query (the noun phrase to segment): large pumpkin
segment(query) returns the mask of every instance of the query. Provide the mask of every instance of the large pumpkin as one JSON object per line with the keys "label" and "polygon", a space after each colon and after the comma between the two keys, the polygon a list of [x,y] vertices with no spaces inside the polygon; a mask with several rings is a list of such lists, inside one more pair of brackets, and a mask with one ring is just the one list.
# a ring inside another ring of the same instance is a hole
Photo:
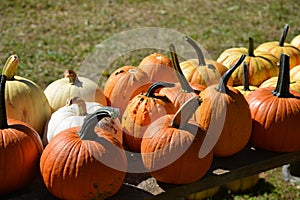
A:
{"label": "large pumpkin", "polygon": [[25,123],[18,120],[12,119],[7,119],[5,104],[5,92],[6,76],[1,74],[0,79],[0,159],[0,194],[6,194],[20,189],[26,186],[38,172],[38,166],[40,155],[42,154],[43,148],[42,143],[40,137],[37,132]]}
{"label": "large pumpkin", "polygon": [[[212,148],[214,148],[214,155],[220,157],[225,157],[233,155],[243,149],[249,141],[251,134],[251,130],[252,124],[249,106],[243,95],[233,87],[227,85],[227,81],[231,75],[231,74],[243,61],[246,55],[242,55],[235,65],[228,70],[222,77],[219,84],[210,86],[200,93],[200,97],[203,99],[203,103],[199,107],[195,114],[196,119],[203,128],[208,131],[207,135],[205,140],[209,141],[210,146],[202,147],[205,148],[203,152],[208,151]],[[206,153],[202,153],[202,149],[201,150],[200,154],[206,155]]]}
{"label": "large pumpkin", "polygon": [[300,130],[298,126],[300,118],[300,98],[298,93],[294,93],[290,91],[289,62],[289,56],[282,53],[280,61],[280,71],[278,81],[276,87],[261,88],[253,92],[246,97],[250,108],[253,121],[251,143],[256,147],[267,150],[279,152],[291,152],[300,150],[300,145],[299,141],[300,137]]}
{"label": "large pumpkin", "polygon": [[[243,47],[237,48],[230,48],[222,52],[220,56],[218,57],[217,61],[229,68],[238,60],[241,55],[246,54],[245,62],[248,64],[249,78],[249,85],[258,86],[265,80],[271,77],[278,75],[278,69],[277,64],[279,59],[271,53],[264,51],[254,50],[254,41],[250,36],[249,41],[249,45],[248,49]],[[243,85],[243,70],[241,65],[232,73],[233,85],[236,86]]]}
{"label": "large pumpkin", "polygon": [[172,66],[172,62],[171,59],[164,55],[160,53],[153,53],[153,54],[146,56],[140,63],[138,67],[142,69],[145,73],[147,73],[151,82],[177,82],[176,72],[175,71]]}
{"label": "large pumpkin", "polygon": [[[88,102],[78,97],[73,97],[67,101],[66,105],[60,108],[52,114],[49,120],[46,125],[44,132],[43,141],[44,145],[48,144],[48,142],[52,140],[53,137],[64,130],[69,128],[78,126],[82,126],[83,123],[87,115],[90,114],[103,107],[104,106],[96,102]],[[123,143],[123,136],[121,124],[119,119],[113,119],[109,117],[105,117],[96,125],[103,128],[111,132],[114,137],[119,140],[122,145]]]}
{"label": "large pumpkin", "polygon": [[280,42],[276,41],[266,42],[259,45],[256,49],[257,50],[266,51],[272,54],[278,58],[279,60],[282,53],[286,54],[290,56],[290,69],[291,69],[295,66],[300,64],[300,51],[298,48],[291,44],[286,42],[285,41],[287,34],[288,34],[289,26],[290,25],[286,24],[283,31],[279,41]]}
{"label": "large pumpkin", "polygon": [[8,118],[16,119],[17,120],[22,121],[30,125],[41,135],[43,134],[44,125],[49,118],[51,114],[51,109],[48,102],[46,97],[41,87],[32,81],[22,77],[15,75],[16,70],[18,65],[18,59],[17,55],[12,55],[7,60],[3,69],[3,74],[7,75],[7,80],[5,94],[7,114]]}
{"label": "large pumpkin", "polygon": [[110,101],[110,105],[120,109],[120,113],[119,117],[120,121],[124,112],[130,100],[139,93],[147,91],[147,90],[150,85],[150,80],[147,74],[141,69],[137,67],[131,66],[124,66],[115,70],[109,77],[105,84],[104,89],[104,93]]}
{"label": "large pumpkin", "polygon": [[117,117],[114,113],[114,108],[103,107],[92,114],[88,116],[82,127],[74,127],[63,131],[53,138],[46,147],[41,156],[40,167],[41,173],[45,184],[48,190],[55,196],[60,199],[105,199],[115,194],[120,188],[124,180],[126,172],[125,172],[127,164],[125,153],[120,142],[116,139],[108,132],[100,128],[94,126],[104,117]]}
{"label": "large pumpkin", "polygon": [[172,87],[176,84],[172,83],[158,82],[153,83],[145,94],[140,94],[134,97],[129,103],[126,108],[122,118],[122,126],[124,134],[124,142],[129,149],[134,152],[140,152],[140,147],[143,136],[145,131],[150,124],[158,118],[167,114],[175,114],[176,111],[174,106],[170,100],[164,95],[159,94],[155,91],[164,87]]}
{"label": "large pumpkin", "polygon": [[97,102],[105,106],[107,105],[107,100],[102,90],[95,82],[90,79],[85,77],[77,76],[74,70],[64,70],[64,78],[59,79],[51,83],[45,88],[44,92],[48,100],[53,112],[59,108],[65,106],[66,101],[70,98],[75,97],[79,97],[86,101]]}
{"label": "large pumpkin", "polygon": [[175,184],[185,184],[194,182],[202,178],[211,166],[213,155],[212,151],[201,159],[198,155],[199,150],[203,142],[205,136],[205,132],[198,125],[195,121],[189,119],[201,102],[200,97],[193,97],[183,105],[175,115],[171,114],[163,116],[154,121],[147,129],[144,135],[141,146],[141,153],[143,162],[145,167],[156,180],[163,182]]}
{"label": "large pumpkin", "polygon": [[[222,64],[211,59],[205,59],[203,55],[203,53],[201,49],[194,40],[193,40],[189,37],[186,36],[185,39],[195,50],[197,54],[198,58],[199,59],[191,59],[180,63],[180,68],[181,66],[182,71],[188,82],[192,84],[200,84],[206,86],[212,85],[213,84],[217,84],[221,77],[228,69]],[[232,79],[231,82],[232,84]]]}

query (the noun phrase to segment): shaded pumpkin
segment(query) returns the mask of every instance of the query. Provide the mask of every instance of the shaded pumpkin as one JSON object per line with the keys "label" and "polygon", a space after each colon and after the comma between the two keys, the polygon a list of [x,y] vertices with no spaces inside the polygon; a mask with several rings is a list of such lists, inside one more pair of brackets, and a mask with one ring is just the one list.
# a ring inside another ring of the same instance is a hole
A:
{"label": "shaded pumpkin", "polygon": [[278,59],[279,60],[282,53],[286,54],[290,56],[290,69],[291,69],[295,66],[300,64],[300,51],[298,48],[291,44],[286,42],[285,41],[287,34],[288,34],[289,26],[287,23],[284,28],[281,36],[279,42],[277,41],[266,42],[259,45],[256,49],[256,50],[265,51],[270,53],[277,57]]}
{"label": "shaded pumpkin", "polygon": [[76,96],[81,98],[86,101],[97,102],[105,106],[107,105],[107,99],[102,90],[95,82],[90,79],[85,77],[77,76],[74,70],[64,70],[64,78],[58,79],[49,84],[45,89],[44,92],[48,100],[53,112],[57,110],[58,108],[63,107],[68,99]]}
{"label": "shaded pumpkin", "polygon": [[[46,145],[51,141],[53,137],[64,130],[72,127],[81,126],[88,115],[103,107],[104,106],[96,102],[87,102],[82,99],[78,97],[73,97],[67,101],[66,105],[60,108],[52,114],[46,125],[44,132],[43,139],[43,144]],[[111,133],[117,139],[118,139],[121,144],[123,144],[123,136],[121,124],[118,118],[113,120],[111,117],[104,117],[98,122],[97,127],[103,128]]]}
{"label": "shaded pumpkin", "polygon": [[186,184],[194,182],[202,178],[206,173],[210,167],[213,159],[213,155],[212,151],[203,158],[199,158],[198,153],[205,136],[205,132],[200,128],[196,122],[189,119],[201,102],[200,97],[192,97],[180,108],[176,114],[169,114],[161,117],[154,121],[147,129],[144,135],[141,146],[141,153],[144,166],[155,179],[162,182],[174,184]]}
{"label": "shaded pumpkin", "polygon": [[27,124],[18,120],[7,118],[5,103],[5,87],[7,78],[6,75],[0,75],[0,159],[0,194],[6,194],[14,192],[23,188],[29,184],[38,173],[38,166],[41,153],[42,155],[43,148],[41,140],[39,134]]}
{"label": "shaded pumpkin", "polygon": [[280,71],[278,81],[276,87],[271,87],[261,88],[253,92],[246,97],[251,111],[252,121],[253,119],[251,142],[255,147],[271,151],[282,152],[291,152],[300,150],[300,142],[299,144],[300,134],[298,125],[300,118],[300,99],[299,94],[292,91],[290,91],[289,62],[289,56],[282,53],[280,61]]}
{"label": "shaded pumpkin", "polygon": [[200,155],[206,155],[213,147],[214,151],[214,155],[218,157],[225,157],[233,155],[239,152],[246,146],[249,141],[251,134],[252,121],[249,106],[243,95],[233,87],[227,85],[227,81],[231,75],[231,74],[243,61],[246,55],[242,55],[238,61],[228,71],[223,74],[219,84],[210,86],[200,93],[200,97],[203,99],[203,103],[200,105],[195,114],[195,119],[207,133],[204,144],[207,144],[200,150]]}
{"label": "shaded pumpkin", "polygon": [[220,189],[220,186],[217,186],[207,189],[201,191],[193,194],[188,195],[186,198],[188,200],[199,200],[206,199],[210,197],[212,197],[218,193]]}
{"label": "shaded pumpkin", "polygon": [[31,126],[41,135],[43,134],[44,125],[49,118],[51,114],[51,109],[46,97],[44,93],[42,88],[34,82],[30,80],[20,76],[15,75],[18,65],[18,59],[17,55],[11,55],[7,60],[4,67],[2,71],[7,77],[6,87],[5,94],[7,114],[8,118],[16,119],[17,120],[22,121]]}
{"label": "shaded pumpkin", "polygon": [[138,67],[142,69],[148,76],[151,82],[177,82],[176,72],[174,70],[172,66],[172,62],[171,59],[164,55],[160,53],[153,53],[153,54],[146,56],[140,63]]}
{"label": "shaded pumpkin", "polygon": [[[214,84],[217,84],[221,77],[228,69],[222,64],[218,62],[211,59],[208,59],[204,58],[203,53],[201,49],[197,43],[189,37],[187,36],[186,35],[185,39],[195,50],[197,54],[198,58],[196,59],[191,59],[181,62],[180,65],[183,74],[189,83],[194,84],[198,84],[202,85],[207,86]],[[228,84],[232,84],[232,79],[230,79]]]}
{"label": "shaded pumpkin", "polygon": [[111,117],[116,118],[118,114],[114,108],[107,107],[103,107],[88,116],[87,117],[82,127],[73,127],[63,131],[55,136],[49,143],[43,151],[40,162],[40,170],[46,187],[51,194],[60,199],[105,199],[115,194],[121,187],[125,177],[127,163],[125,153],[121,144],[117,139],[113,137],[111,133],[101,128],[94,126],[104,117]]}
{"label": "shaded pumpkin", "polygon": [[259,174],[256,174],[249,176],[236,180],[230,182],[225,184],[224,187],[229,190],[235,193],[241,193],[246,191],[252,188],[258,183],[259,179]]}
{"label": "shaded pumpkin", "polygon": [[[249,45],[248,49],[243,47],[235,48],[231,48],[227,49],[221,53],[217,60],[219,62],[229,68],[238,60],[241,55],[245,54],[246,55],[245,61],[248,65],[248,71],[249,85],[258,86],[265,80],[271,77],[278,75],[279,70],[277,64],[279,59],[271,53],[265,51],[257,50],[259,49],[254,50],[254,43],[253,38],[249,37]],[[236,86],[243,85],[243,70],[241,65],[232,73],[233,85]]]}
{"label": "shaded pumpkin", "polygon": [[174,106],[170,100],[164,95],[160,94],[155,91],[164,87],[174,87],[175,83],[156,82],[151,85],[146,93],[143,93],[136,96],[130,101],[126,108],[122,118],[122,126],[124,134],[124,143],[131,151],[136,152],[140,152],[140,148],[144,133],[148,126],[154,121],[160,117],[169,114],[175,114],[176,111]]}
{"label": "shaded pumpkin", "polygon": [[109,100],[109,104],[113,107],[119,108],[120,112],[119,119],[121,120],[124,112],[130,100],[135,96],[141,93],[146,91],[150,85],[149,83],[151,82],[147,74],[141,69],[137,67],[131,66],[124,66],[117,69],[110,75],[105,84],[104,89],[104,93]]}

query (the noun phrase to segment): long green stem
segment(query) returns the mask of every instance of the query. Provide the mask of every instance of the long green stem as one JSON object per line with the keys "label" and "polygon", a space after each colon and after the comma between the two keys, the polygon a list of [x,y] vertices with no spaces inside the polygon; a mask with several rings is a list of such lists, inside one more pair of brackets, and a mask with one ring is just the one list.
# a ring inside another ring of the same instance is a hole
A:
{"label": "long green stem", "polygon": [[6,76],[2,74],[1,76],[0,74],[0,96],[1,94],[0,99],[0,129],[3,129],[8,128],[7,117],[5,101],[5,89],[6,81],[7,77]]}
{"label": "long green stem", "polygon": [[196,42],[189,37],[187,36],[184,37],[187,42],[193,47],[196,52],[197,53],[199,66],[206,66],[205,58],[204,57],[203,53],[201,49]]}
{"label": "long green stem", "polygon": [[147,91],[148,92],[144,95],[148,97],[149,97],[153,96],[155,92],[158,88],[167,87],[174,87],[175,85],[174,83],[164,82],[156,82],[152,84]]}
{"label": "long green stem", "polygon": [[202,101],[202,100],[199,96],[196,96],[192,97],[181,106],[181,107],[175,114],[169,125],[171,127],[179,129],[185,125],[190,119],[191,117],[199,106],[201,105]]}
{"label": "long green stem", "polygon": [[176,72],[177,77],[181,86],[182,91],[186,92],[187,93],[194,92],[194,91],[191,86],[190,86],[183,73],[180,67],[180,65],[178,59],[178,58],[175,47],[173,44],[170,44],[169,48],[170,50],[171,58],[173,66]]}
{"label": "long green stem", "polygon": [[241,65],[244,60],[246,56],[247,55],[242,55],[234,65],[223,74],[219,83],[216,88],[217,91],[223,93],[227,93],[229,89],[228,88],[227,84],[229,79],[232,74],[237,68],[237,66],[238,68],[240,64]]}
{"label": "long green stem", "polygon": [[119,109],[111,107],[102,107],[86,117],[81,129],[78,133],[79,137],[82,139],[92,140],[97,137],[97,135],[94,130],[95,127],[98,122],[105,117],[117,118],[119,114]]}
{"label": "long green stem", "polygon": [[286,24],[283,31],[279,41],[279,45],[278,43],[279,46],[284,46],[284,44],[286,39],[287,33],[288,35],[289,26],[290,25]]}
{"label": "long green stem", "polygon": [[285,54],[281,54],[280,59],[280,70],[278,79],[276,87],[272,92],[273,94],[274,95],[280,98],[286,98],[293,97],[293,96],[290,92],[290,78],[289,69],[290,71],[289,64],[289,56]]}

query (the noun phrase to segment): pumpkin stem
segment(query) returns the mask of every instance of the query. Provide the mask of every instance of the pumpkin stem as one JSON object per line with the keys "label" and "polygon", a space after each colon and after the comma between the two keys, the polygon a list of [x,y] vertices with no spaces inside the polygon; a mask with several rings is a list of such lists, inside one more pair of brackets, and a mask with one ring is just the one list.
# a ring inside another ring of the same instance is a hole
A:
{"label": "pumpkin stem", "polygon": [[0,78],[0,107],[1,105],[0,110],[0,129],[3,129],[8,128],[7,117],[5,101],[5,86],[7,78],[6,75],[2,74]]}
{"label": "pumpkin stem", "polygon": [[152,84],[147,91],[148,92],[144,95],[148,97],[149,97],[153,96],[155,91],[159,88],[166,87],[174,87],[175,85],[174,83],[164,82],[156,82]]}
{"label": "pumpkin stem", "polygon": [[288,33],[289,27],[289,26],[287,23],[284,27],[284,29],[280,38],[278,46],[279,45],[280,46],[284,46],[285,41]]}
{"label": "pumpkin stem", "polygon": [[182,69],[181,71],[180,65],[178,59],[178,57],[175,48],[176,47],[172,44],[170,44],[169,48],[170,50],[171,58],[173,66],[176,72],[177,77],[179,81],[182,91],[186,92],[187,93],[194,92],[194,91],[191,86],[190,86],[188,82],[183,74]]}
{"label": "pumpkin stem", "polygon": [[192,97],[181,106],[181,107],[175,114],[169,125],[171,127],[179,129],[187,124],[191,117],[199,106],[201,105],[202,101],[202,100],[199,96],[195,96],[193,97]]}
{"label": "pumpkin stem", "polygon": [[290,78],[289,69],[290,71],[289,64],[289,56],[285,54],[281,54],[280,59],[280,70],[278,79],[276,87],[272,92],[273,95],[278,97],[281,98],[286,98],[293,97],[293,96],[290,92]]}
{"label": "pumpkin stem", "polygon": [[2,73],[2,74],[6,75],[7,79],[7,80],[11,80],[13,79],[18,66],[18,60],[19,60],[17,55],[11,55],[7,60],[3,68]]}
{"label": "pumpkin stem", "polygon": [[71,70],[68,70],[68,69],[64,71],[64,78],[68,78],[69,79],[69,83],[73,84],[72,85],[78,80],[77,73],[76,75],[75,71]]}
{"label": "pumpkin stem", "polygon": [[219,83],[216,88],[217,91],[223,93],[227,93],[229,89],[227,85],[229,79],[232,74],[236,69],[240,65],[241,65],[244,60],[246,56],[247,55],[241,55],[241,56],[237,62],[229,69],[223,74]]}
{"label": "pumpkin stem", "polygon": [[203,53],[201,49],[198,45],[194,40],[187,36],[185,36],[184,39],[193,47],[196,52],[197,53],[199,66],[206,66],[206,64]]}
{"label": "pumpkin stem", "polygon": [[253,57],[255,57],[254,52],[254,41],[252,37],[249,37],[249,43],[248,52],[248,56]]}
{"label": "pumpkin stem", "polygon": [[68,99],[66,104],[67,106],[71,106],[73,104],[77,104],[79,110],[78,114],[79,116],[83,116],[87,115],[87,113],[86,104],[84,100],[79,97],[73,97],[70,99]]}
{"label": "pumpkin stem", "polygon": [[246,62],[243,62],[243,79],[244,85],[243,90],[246,91],[251,91],[249,87],[249,76],[248,67]]}
{"label": "pumpkin stem", "polygon": [[114,119],[117,118],[120,113],[118,108],[108,107],[103,107],[101,108],[100,108],[93,113],[88,115],[87,116],[85,119],[81,129],[78,133],[79,137],[84,140],[84,139],[89,140],[94,140],[98,137],[94,130],[94,129],[96,125],[102,118],[106,117],[110,117]]}

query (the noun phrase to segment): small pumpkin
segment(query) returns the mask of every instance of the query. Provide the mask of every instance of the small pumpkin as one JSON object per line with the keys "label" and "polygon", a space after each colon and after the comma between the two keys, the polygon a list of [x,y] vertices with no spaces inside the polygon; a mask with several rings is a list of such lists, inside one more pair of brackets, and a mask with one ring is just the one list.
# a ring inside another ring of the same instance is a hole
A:
{"label": "small pumpkin", "polygon": [[7,75],[7,80],[5,94],[7,114],[8,118],[10,118],[25,122],[37,131],[41,136],[43,133],[44,125],[49,118],[51,114],[51,109],[46,97],[41,87],[34,82],[30,80],[20,76],[15,75],[18,65],[19,60],[17,55],[11,55],[7,60],[3,69],[3,74]]}
{"label": "small pumpkin", "polygon": [[[221,53],[217,60],[219,62],[229,68],[238,60],[241,55],[245,54],[246,55],[245,61],[248,65],[248,72],[249,84],[257,87],[265,80],[271,77],[278,75],[279,68],[278,70],[277,64],[279,59],[271,53],[264,51],[259,51],[258,49],[254,50],[254,42],[253,38],[249,37],[249,45],[248,49],[243,47],[235,48],[231,48],[227,49]],[[241,65],[232,73],[233,85],[236,86],[243,85],[243,70]]]}
{"label": "small pumpkin", "polygon": [[[65,106],[60,108],[52,114],[49,120],[46,125],[44,132],[43,141],[44,145],[48,144],[52,139],[55,135],[69,128],[78,126],[82,126],[83,123],[87,115],[90,114],[103,107],[104,106],[100,104],[95,102],[87,102],[82,99],[78,97],[73,97],[68,100]],[[97,125],[97,126],[107,130],[112,133],[112,135],[117,138],[122,145],[123,142],[123,136],[121,124],[119,119],[113,119],[109,117],[104,117]]]}
{"label": "small pumpkin", "polygon": [[138,67],[142,69],[148,76],[151,82],[177,82],[176,72],[174,70],[172,66],[172,62],[171,59],[161,53],[153,53],[153,54],[146,56],[140,63]]}
{"label": "small pumpkin", "polygon": [[27,124],[18,120],[7,118],[5,103],[5,93],[6,83],[7,77],[4,75],[0,75],[0,159],[0,194],[7,194],[18,190],[24,187],[32,181],[33,177],[37,174],[40,155],[42,154],[43,148],[41,140],[39,134]]}
{"label": "small pumpkin", "polygon": [[203,191],[188,195],[186,198],[188,200],[199,200],[206,199],[210,197],[212,197],[218,193],[220,189],[220,186],[217,186],[204,190]]}
{"label": "small pumpkin", "polygon": [[284,27],[282,34],[279,41],[280,42],[276,41],[266,42],[259,45],[256,49],[257,50],[265,51],[270,53],[277,57],[279,61],[282,53],[286,54],[290,56],[290,62],[289,60],[290,65],[290,69],[291,69],[295,66],[300,64],[300,50],[292,44],[285,42],[287,34],[288,34],[289,26],[287,23]]}
{"label": "small pumpkin", "polygon": [[76,96],[81,98],[86,101],[97,102],[105,106],[107,105],[107,99],[102,90],[95,82],[88,78],[84,77],[78,76],[74,70],[64,70],[64,78],[59,79],[51,83],[45,88],[44,92],[48,100],[53,112],[59,108],[65,106],[65,104],[68,99]]}
{"label": "small pumpkin", "polygon": [[[183,73],[189,83],[194,84],[200,84],[206,86],[212,85],[213,84],[217,84],[221,77],[228,69],[222,64],[211,59],[205,59],[203,55],[203,53],[201,49],[194,40],[193,41],[190,37],[186,36],[185,39],[195,50],[197,54],[198,58],[199,59],[191,59],[180,63],[180,66]],[[232,79],[231,79],[229,84],[231,83],[232,85]]]}
{"label": "small pumpkin", "polygon": [[119,108],[120,112],[119,119],[121,120],[124,112],[130,100],[139,93],[147,91],[147,90],[150,85],[150,80],[147,74],[141,69],[137,67],[131,66],[124,66],[117,69],[110,75],[105,84],[104,89],[104,93],[110,101],[109,105],[113,107]]}
{"label": "small pumpkin", "polygon": [[199,158],[198,153],[205,136],[205,132],[200,128],[196,122],[190,119],[195,110],[201,102],[200,98],[195,96],[191,98],[178,110],[176,114],[170,114],[160,117],[149,125],[144,135],[141,145],[141,153],[144,166],[155,179],[162,182],[174,184],[189,184],[202,178],[211,166],[213,155],[212,151],[203,158]]}
{"label": "small pumpkin", "polygon": [[170,100],[164,95],[159,94],[155,91],[164,87],[174,87],[175,83],[159,82],[155,82],[149,87],[148,91],[144,94],[140,94],[134,97],[129,103],[126,108],[122,118],[122,126],[124,134],[124,142],[129,149],[134,152],[140,152],[140,147],[143,136],[145,131],[150,124],[158,118],[167,114],[174,114],[176,111],[174,106]]}
{"label": "small pumpkin", "polygon": [[200,153],[202,155],[206,155],[207,151],[213,148],[214,150],[214,155],[218,157],[225,157],[233,155],[237,153],[245,147],[249,141],[251,135],[252,121],[249,106],[243,95],[233,87],[227,85],[227,81],[235,69],[242,63],[246,55],[242,55],[238,61],[227,71],[223,75],[219,84],[210,86],[200,93],[200,97],[203,99],[203,103],[199,107],[195,114],[195,117],[200,126],[207,130],[207,135],[205,139],[209,146],[204,146]]}
{"label": "small pumpkin", "polygon": [[299,144],[300,134],[298,125],[300,118],[300,100],[299,93],[290,92],[289,61],[289,56],[285,54],[282,54],[280,60],[280,71],[277,84],[275,88],[271,87],[261,88],[246,96],[246,100],[248,101],[253,122],[252,125],[252,131],[251,142],[255,147],[271,151],[282,152],[291,152],[300,150],[300,142]]}
{"label": "small pumpkin", "polygon": [[205,86],[199,85],[197,85],[197,88],[193,88],[186,79],[181,70],[176,52],[175,46],[172,43],[169,47],[170,49],[171,59],[179,82],[177,82],[173,88],[167,87],[163,88],[158,92],[161,94],[166,95],[166,96],[174,105],[176,110],[177,110],[189,99],[194,96],[197,96],[198,93],[205,88]]}
{"label": "small pumpkin", "polygon": [[239,90],[244,96],[246,96],[252,92],[253,91],[257,89],[258,89],[258,87],[250,85],[249,84],[249,78],[248,65],[244,60],[243,65],[243,83],[245,83],[241,86],[235,86],[235,89]]}
{"label": "small pumpkin", "polygon": [[99,120],[105,117],[118,117],[115,108],[103,107],[88,116],[87,117],[82,127],[73,127],[63,131],[54,137],[45,148],[42,154],[40,162],[40,168],[44,183],[51,194],[60,199],[105,199],[115,194],[121,187],[125,177],[127,164],[125,153],[121,144],[117,139],[113,137],[111,133],[99,127],[95,127]]}
{"label": "small pumpkin", "polygon": [[249,176],[236,180],[230,182],[225,184],[224,187],[229,190],[235,193],[241,193],[246,191],[252,188],[256,185],[259,180],[259,174],[256,174]]}

